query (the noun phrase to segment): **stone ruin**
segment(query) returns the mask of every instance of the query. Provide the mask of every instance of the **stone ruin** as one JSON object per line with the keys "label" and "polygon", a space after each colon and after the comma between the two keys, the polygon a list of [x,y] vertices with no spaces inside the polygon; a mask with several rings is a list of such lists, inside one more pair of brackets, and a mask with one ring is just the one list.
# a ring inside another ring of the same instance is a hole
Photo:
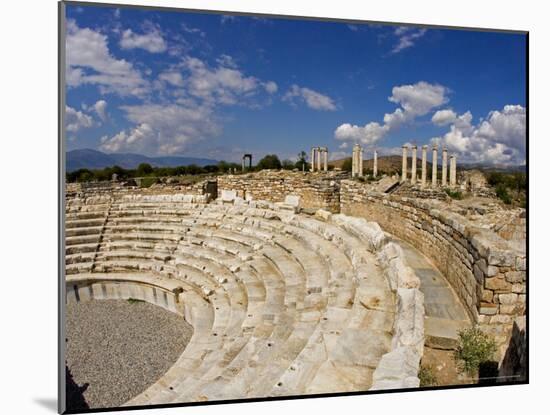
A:
{"label": "stone ruin", "polygon": [[[198,183],[185,187],[158,185],[144,190],[109,182],[104,185],[68,185],[66,203],[66,281],[68,302],[104,299],[138,298],[182,315],[194,328],[193,337],[176,363],[155,383],[126,404],[139,405],[419,387],[418,370],[425,346],[447,349],[456,346],[458,330],[477,324],[498,339],[501,375],[524,375],[525,349],[525,327],[526,279],[525,210],[508,213],[495,207],[472,207],[430,199],[410,198],[377,190],[343,172],[321,171],[321,149],[314,154],[311,173],[274,171],[218,176],[215,184]],[[362,175],[362,151],[354,149],[353,174]],[[455,184],[456,160],[451,156],[449,186]],[[421,185],[426,182],[425,155],[428,149],[423,145]]]}

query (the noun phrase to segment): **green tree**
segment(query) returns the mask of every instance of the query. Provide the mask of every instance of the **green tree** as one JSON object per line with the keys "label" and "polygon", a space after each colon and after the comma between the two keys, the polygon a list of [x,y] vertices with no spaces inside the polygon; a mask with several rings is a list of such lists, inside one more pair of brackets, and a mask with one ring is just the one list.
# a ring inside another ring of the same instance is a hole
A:
{"label": "green tree", "polygon": [[281,169],[282,165],[277,155],[274,154],[266,155],[266,156],[260,160],[256,167],[258,169],[256,170],[271,169]]}
{"label": "green tree", "polygon": [[223,173],[227,172],[230,168],[230,166],[228,162],[221,160],[223,161],[218,162],[218,170]]}
{"label": "green tree", "polygon": [[203,169],[200,167],[194,164],[190,164],[192,165],[187,166],[187,173],[193,175],[203,173]]}
{"label": "green tree", "polygon": [[352,160],[353,159],[349,158],[345,160],[342,165],[342,170],[344,171],[351,172],[352,170]]}
{"label": "green tree", "polygon": [[153,174],[153,168],[150,164],[146,163],[140,163],[137,168],[137,172],[138,176],[146,176],[151,174],[152,172]]}
{"label": "green tree", "polygon": [[282,161],[282,168],[286,170],[291,170],[295,168],[297,168],[296,167],[295,163],[290,160],[286,159]]}
{"label": "green tree", "polygon": [[299,169],[300,170],[307,170],[309,169],[307,161],[307,153],[304,151],[300,151],[302,152],[298,153],[298,159],[296,163],[295,162],[295,167]]}

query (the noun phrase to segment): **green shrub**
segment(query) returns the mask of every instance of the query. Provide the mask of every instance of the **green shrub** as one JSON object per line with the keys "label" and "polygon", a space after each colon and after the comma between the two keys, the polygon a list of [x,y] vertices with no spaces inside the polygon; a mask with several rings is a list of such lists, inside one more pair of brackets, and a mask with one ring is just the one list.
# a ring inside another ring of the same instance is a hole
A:
{"label": "green shrub", "polygon": [[431,366],[421,366],[418,375],[420,382],[420,386],[422,387],[437,386],[438,382],[433,369]]}
{"label": "green shrub", "polygon": [[140,187],[143,188],[147,188],[154,184],[158,182],[158,178],[154,177],[146,177],[142,179],[141,180]]}
{"label": "green shrub", "polygon": [[142,300],[133,298],[130,298],[127,300],[129,304],[132,304],[143,303],[146,301]]}
{"label": "green shrub", "polygon": [[509,194],[505,185],[501,183],[496,186],[496,194],[498,198],[502,200],[505,204],[511,204],[512,200]]}
{"label": "green shrub", "polygon": [[458,366],[461,371],[465,372],[471,376],[475,376],[478,372],[481,365],[491,361],[497,349],[496,344],[493,338],[481,331],[478,326],[459,331],[459,344],[455,352],[454,356]]}
{"label": "green shrub", "polygon": [[446,189],[444,190],[447,195],[453,199],[459,200],[463,199],[463,194],[459,191],[454,191],[450,189]]}

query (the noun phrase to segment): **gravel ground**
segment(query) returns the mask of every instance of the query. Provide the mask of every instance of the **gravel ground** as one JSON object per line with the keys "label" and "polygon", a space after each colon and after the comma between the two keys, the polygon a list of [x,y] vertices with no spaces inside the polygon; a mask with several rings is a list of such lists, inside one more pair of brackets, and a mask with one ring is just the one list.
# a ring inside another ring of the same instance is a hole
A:
{"label": "gravel ground", "polygon": [[83,392],[84,398],[90,408],[109,407],[117,407],[143,391],[161,377],[173,364],[184,350],[194,330],[183,318],[160,307],[143,302],[130,303],[124,300],[99,300],[68,305],[66,318],[67,330],[67,364],[75,382]]}

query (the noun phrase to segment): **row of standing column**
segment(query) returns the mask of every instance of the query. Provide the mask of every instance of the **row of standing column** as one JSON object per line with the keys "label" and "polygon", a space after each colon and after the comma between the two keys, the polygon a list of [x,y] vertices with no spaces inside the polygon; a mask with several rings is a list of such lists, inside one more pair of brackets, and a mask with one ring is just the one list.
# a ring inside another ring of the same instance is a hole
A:
{"label": "row of standing column", "polygon": [[[456,157],[453,155],[450,156],[449,169],[448,168],[447,148],[442,150],[442,173],[441,186],[447,186],[447,177],[449,176],[449,184],[452,188],[456,186]],[[422,148],[421,183],[422,187],[426,187],[427,177],[427,149],[429,147],[425,144]],[[437,177],[438,155],[437,147],[434,145],[432,156],[432,187],[437,187]],[[417,146],[412,146],[411,184],[416,184],[417,176]],[[408,146],[404,145],[402,147],[402,173],[401,182],[405,182],[407,180]],[[449,175],[447,172],[449,170]]]}
{"label": "row of standing column", "polygon": [[321,166],[323,171],[328,171],[328,148],[324,147],[312,147],[311,152],[311,166],[310,171],[312,172],[317,171],[321,171]]}
{"label": "row of standing column", "polygon": [[[363,177],[364,173],[363,162],[363,157],[364,155],[362,147],[358,144],[355,144],[353,148],[352,157],[352,177]],[[375,150],[373,154],[373,177],[377,177],[377,151]]]}

